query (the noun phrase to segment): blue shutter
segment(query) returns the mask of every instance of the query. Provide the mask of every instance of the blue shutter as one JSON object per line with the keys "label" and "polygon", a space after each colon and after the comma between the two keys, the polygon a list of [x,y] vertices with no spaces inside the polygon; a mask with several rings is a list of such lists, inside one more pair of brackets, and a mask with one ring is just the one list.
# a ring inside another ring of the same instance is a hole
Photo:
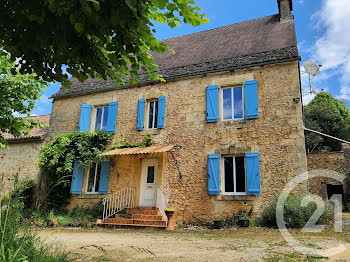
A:
{"label": "blue shutter", "polygon": [[219,113],[218,107],[219,109],[218,102],[218,86],[208,86],[207,89],[207,122],[217,122],[219,119]]}
{"label": "blue shutter", "polygon": [[246,153],[246,165],[247,185],[247,191],[248,195],[261,195],[260,182],[259,159],[259,153]]}
{"label": "blue shutter", "polygon": [[258,82],[257,80],[253,80],[251,81],[247,81],[244,83],[245,95],[245,115],[246,119],[252,119],[259,118],[259,113],[258,94]]}
{"label": "blue shutter", "polygon": [[90,122],[91,112],[92,106],[90,105],[82,104],[81,107],[80,113],[79,126],[78,130],[84,132],[86,132],[90,130]]}
{"label": "blue shutter", "polygon": [[214,155],[208,155],[208,194],[211,195],[219,195],[220,193],[220,155],[216,154],[212,154]]}
{"label": "blue shutter", "polygon": [[115,133],[116,127],[117,116],[118,108],[118,102],[111,102],[109,105],[108,111],[107,128],[106,132],[111,134]]}
{"label": "blue shutter", "polygon": [[139,130],[139,131],[143,130],[144,114],[144,109],[145,101],[144,99],[140,99],[139,101],[138,99],[138,106],[137,123],[137,130]]}
{"label": "blue shutter", "polygon": [[82,190],[83,179],[84,173],[84,166],[80,165],[77,161],[74,162],[72,179],[71,188],[71,193],[74,194],[81,194]]}
{"label": "blue shutter", "polygon": [[165,126],[165,109],[166,97],[164,96],[160,97],[159,96],[158,105],[158,121],[157,128],[164,128]]}
{"label": "blue shutter", "polygon": [[100,177],[99,186],[99,193],[102,194],[107,194],[108,192],[109,179],[110,169],[110,161],[108,160],[102,160],[101,165]]}

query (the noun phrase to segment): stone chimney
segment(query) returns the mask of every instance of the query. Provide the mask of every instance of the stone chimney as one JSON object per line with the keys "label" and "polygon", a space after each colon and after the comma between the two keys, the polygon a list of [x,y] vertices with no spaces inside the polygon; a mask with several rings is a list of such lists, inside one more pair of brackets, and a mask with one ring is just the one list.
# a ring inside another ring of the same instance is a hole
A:
{"label": "stone chimney", "polygon": [[287,22],[294,19],[293,15],[291,13],[293,10],[292,0],[277,0],[278,4],[280,17],[280,23]]}

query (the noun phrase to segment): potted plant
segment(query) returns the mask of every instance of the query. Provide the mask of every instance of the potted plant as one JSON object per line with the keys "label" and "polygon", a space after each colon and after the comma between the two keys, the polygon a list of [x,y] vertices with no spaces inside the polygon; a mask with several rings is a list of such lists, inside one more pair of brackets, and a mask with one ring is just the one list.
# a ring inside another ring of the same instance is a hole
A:
{"label": "potted plant", "polygon": [[213,220],[215,230],[216,229],[221,229],[224,225],[224,220],[219,218]]}
{"label": "potted plant", "polygon": [[176,228],[176,221],[174,217],[175,209],[171,208],[168,208],[164,209],[166,215],[168,219],[168,221],[167,225],[166,230],[170,231],[174,231]]}
{"label": "potted plant", "polygon": [[249,216],[245,213],[243,213],[239,219],[238,221],[238,225],[241,227],[249,227],[250,223]]}
{"label": "potted plant", "polygon": [[58,223],[57,219],[52,218],[51,220],[52,224],[52,225],[55,229],[58,225]]}

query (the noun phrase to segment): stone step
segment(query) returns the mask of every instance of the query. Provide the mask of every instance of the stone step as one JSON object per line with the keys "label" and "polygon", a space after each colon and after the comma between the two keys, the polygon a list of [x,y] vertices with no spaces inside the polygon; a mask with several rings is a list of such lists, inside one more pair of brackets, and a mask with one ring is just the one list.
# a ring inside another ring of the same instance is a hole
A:
{"label": "stone step", "polygon": [[139,214],[133,214],[131,218],[132,219],[147,220],[163,220],[163,217],[160,215],[155,215]]}
{"label": "stone step", "polygon": [[130,214],[135,215],[133,214],[148,215],[160,215],[160,211],[158,210],[145,210],[131,209],[126,211],[128,212],[126,213]]}
{"label": "stone step", "polygon": [[162,220],[154,220],[136,219],[120,219],[112,218],[108,218],[104,220],[103,224],[123,225],[135,225],[154,226],[166,226],[166,221]]}
{"label": "stone step", "polygon": [[137,224],[123,224],[105,223],[99,223],[101,224],[96,224],[97,226],[108,227],[128,228],[136,228],[134,227],[141,228],[156,228],[163,229],[163,231],[166,227],[166,225],[155,225]]}

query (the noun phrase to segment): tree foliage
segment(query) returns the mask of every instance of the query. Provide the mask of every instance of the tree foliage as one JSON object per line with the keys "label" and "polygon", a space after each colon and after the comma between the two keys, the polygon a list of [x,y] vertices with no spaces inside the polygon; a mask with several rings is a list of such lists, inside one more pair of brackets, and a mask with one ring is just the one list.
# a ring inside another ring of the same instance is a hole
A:
{"label": "tree foliage", "polygon": [[[350,111],[347,107],[344,102],[336,99],[330,94],[325,92],[321,92],[315,96],[315,97],[309,104],[305,106],[304,117],[305,127],[336,137],[349,141],[350,139]],[[341,149],[341,144],[339,141],[306,131],[305,132],[306,146],[308,152],[337,151]]]}
{"label": "tree foliage", "polygon": [[82,81],[88,77],[105,79],[110,78],[121,84],[126,77],[136,77],[140,68],[146,72],[154,79],[160,79],[155,73],[158,69],[148,51],[153,51],[161,53],[170,50],[166,44],[157,40],[154,27],[154,22],[166,23],[172,28],[183,22],[195,26],[202,24],[208,21],[204,14],[199,13],[200,9],[193,0],[45,0],[31,1],[20,0],[16,1],[5,1],[0,11],[0,43],[13,59],[20,58],[20,72],[25,73],[35,72],[48,82],[57,81],[69,87],[68,77],[62,66],[68,66],[67,72]]}
{"label": "tree foliage", "polygon": [[66,204],[70,196],[70,190],[74,160],[77,161],[81,164],[86,167],[93,163],[100,161],[100,155],[112,138],[112,135],[101,131],[97,131],[92,133],[75,131],[67,134],[62,134],[57,136],[40,150],[39,157],[38,167],[42,169],[46,179],[48,192],[46,192],[45,202],[47,209],[58,208],[62,205]]}
{"label": "tree foliage", "polygon": [[7,144],[2,134],[3,133],[9,133],[16,137],[24,135],[28,135],[30,130],[35,127],[44,127],[38,120],[17,117],[13,114],[16,113],[27,115],[34,109],[35,104],[35,100],[39,99],[43,91],[46,87],[46,83],[33,73],[29,74],[21,74],[19,68],[15,69],[15,63],[11,61],[9,55],[0,50],[0,130],[0,148],[5,148]]}

